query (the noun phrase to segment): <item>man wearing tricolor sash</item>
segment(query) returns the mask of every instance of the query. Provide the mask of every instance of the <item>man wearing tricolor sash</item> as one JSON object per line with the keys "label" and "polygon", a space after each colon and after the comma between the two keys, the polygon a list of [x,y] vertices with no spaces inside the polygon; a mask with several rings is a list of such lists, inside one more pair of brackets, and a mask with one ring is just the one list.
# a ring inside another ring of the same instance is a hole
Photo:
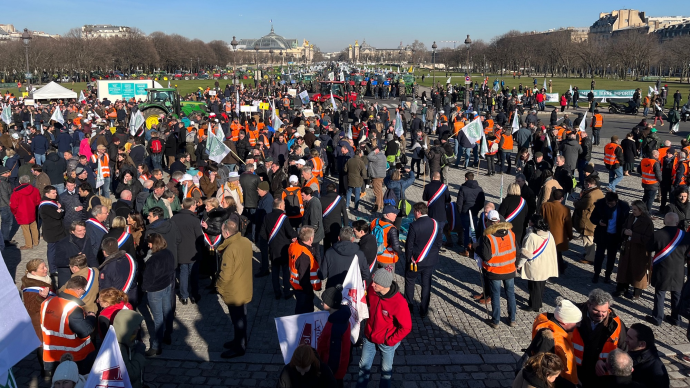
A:
{"label": "man wearing tricolor sash", "polygon": [[87,248],[92,255],[99,257],[99,262],[103,262],[103,258],[100,254],[100,245],[103,238],[108,232],[108,228],[104,224],[108,216],[108,208],[102,205],[96,205],[91,210],[91,217],[85,221],[86,227],[86,234],[91,244]]}
{"label": "man wearing tricolor sash", "polygon": [[441,227],[438,222],[428,216],[428,208],[425,202],[418,202],[412,207],[415,220],[409,227],[405,250],[406,254],[405,277],[405,297],[412,313],[414,299],[415,283],[418,274],[421,275],[421,292],[420,315],[423,319],[428,315],[431,287],[432,274],[439,260],[439,251],[441,243]]}
{"label": "man wearing tricolor sash", "polygon": [[[73,278],[77,276],[83,276],[87,281],[87,285],[84,294],[79,298],[84,302],[86,311],[98,311],[98,306],[96,305],[99,289],[99,283],[98,278],[100,273],[97,268],[89,268],[87,262],[86,255],[82,254],[69,258],[69,263]],[[58,292],[62,292],[66,289],[64,285]]]}
{"label": "man wearing tricolor sash", "polygon": [[[679,217],[676,213],[666,213],[664,220],[664,227],[654,232],[653,250],[655,253],[652,260],[651,285],[655,288],[653,314],[646,316],[647,320],[658,326],[664,321],[673,324],[678,324],[679,305],[684,279],[686,254],[690,245],[690,233],[685,232],[677,226]],[[664,315],[665,294],[669,290],[671,295],[671,315]]]}
{"label": "man wearing tricolor sash", "polygon": [[442,230],[447,221],[445,205],[451,201],[450,191],[447,185],[442,182],[440,172],[431,172],[431,182],[425,186],[423,193],[422,199],[427,202],[428,216],[439,223],[440,230]]}
{"label": "man wearing tricolor sash", "polygon": [[99,286],[101,290],[112,287],[121,290],[127,294],[129,299],[129,303],[136,308],[138,302],[137,281],[136,277],[137,273],[137,263],[133,257],[118,248],[117,241],[115,238],[106,237],[101,244],[101,249],[105,259],[98,269],[100,271],[99,278]]}
{"label": "man wearing tricolor sash", "polygon": [[[283,297],[288,300],[291,297],[290,286],[290,278],[288,262],[288,248],[292,241],[292,239],[297,237],[297,233],[291,225],[285,213],[285,202],[280,198],[273,199],[273,211],[265,216],[259,234],[262,240],[268,241],[269,253],[269,257],[271,264],[273,290],[276,299]],[[282,273],[283,282],[282,293],[279,278]]]}

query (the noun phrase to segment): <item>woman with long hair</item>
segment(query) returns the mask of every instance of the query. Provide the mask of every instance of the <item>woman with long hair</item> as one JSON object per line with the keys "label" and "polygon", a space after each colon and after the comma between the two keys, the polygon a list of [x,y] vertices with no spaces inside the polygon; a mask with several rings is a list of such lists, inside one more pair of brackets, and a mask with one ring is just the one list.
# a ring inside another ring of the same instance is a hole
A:
{"label": "woman with long hair", "polygon": [[[621,232],[623,240],[622,251],[619,259],[616,291],[613,295],[618,297],[624,294],[634,300],[639,300],[643,290],[647,288],[650,278],[652,259],[651,252],[647,249],[654,237],[654,226],[645,203],[640,200],[634,200],[631,205],[631,213],[626,220]],[[628,291],[630,284],[634,290],[632,294]]]}
{"label": "woman with long hair", "polygon": [[526,231],[526,235],[522,243],[522,247],[517,258],[516,267],[522,279],[526,279],[528,287],[529,295],[528,305],[523,308],[525,310],[538,312],[542,306],[542,301],[546,280],[552,277],[558,277],[558,258],[555,240],[549,229],[549,225],[539,214],[533,214],[529,221],[529,226]]}
{"label": "woman with long hair", "polygon": [[550,353],[539,353],[529,358],[525,363],[524,367],[518,373],[513,383],[512,388],[554,388],[558,386],[557,380],[563,369],[563,362],[556,354]]}

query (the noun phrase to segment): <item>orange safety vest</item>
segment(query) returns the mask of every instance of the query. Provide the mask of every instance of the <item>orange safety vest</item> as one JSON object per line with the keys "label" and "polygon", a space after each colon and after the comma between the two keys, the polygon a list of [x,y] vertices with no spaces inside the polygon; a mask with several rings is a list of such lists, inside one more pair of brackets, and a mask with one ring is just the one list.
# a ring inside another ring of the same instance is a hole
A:
{"label": "orange safety vest", "polygon": [[303,254],[307,255],[310,260],[310,282],[312,285],[313,290],[317,291],[321,290],[321,281],[318,276],[319,266],[312,253],[306,246],[302,245],[299,241],[292,242],[288,249],[290,276],[290,283],[295,290],[301,290],[303,289],[299,281],[299,274],[296,268],[296,260]]}
{"label": "orange safety vest", "polygon": [[660,162],[663,161],[667,154],[670,149],[670,147],[661,147],[658,149],[659,155],[659,160]]}
{"label": "orange safety vest", "polygon": [[231,132],[231,136],[230,140],[235,141],[235,142],[239,140],[239,133],[242,128],[242,127],[239,123],[235,123],[233,122],[230,126]]}
{"label": "orange safety vest", "polygon": [[192,185],[191,189],[188,190],[185,196],[185,198],[193,198],[193,194],[195,190],[199,192],[199,196],[202,197],[204,197],[203,196],[200,189],[194,185]]}
{"label": "orange safety vest", "polygon": [[59,362],[62,356],[66,353],[71,353],[76,361],[84,360],[95,348],[89,335],[85,338],[79,338],[69,327],[69,315],[78,307],[78,303],[59,297],[50,297],[43,301],[41,305],[41,327],[43,335],[43,358],[45,362]]}
{"label": "orange safety vest", "polygon": [[553,332],[555,353],[559,356],[564,365],[563,369],[560,376],[574,384],[578,384],[577,365],[574,353],[574,345],[569,334],[564,329],[554,322],[549,320],[546,313],[541,313],[535,320],[532,331],[532,339],[534,339],[537,333],[542,329],[546,329]]}
{"label": "orange safety vest", "polygon": [[594,120],[591,127],[594,128],[601,128],[603,125],[603,117],[600,115],[602,114],[594,114]]}
{"label": "orange safety vest", "polygon": [[373,231],[377,224],[382,227],[383,231],[383,245],[387,247],[383,252],[377,255],[376,260],[381,263],[386,265],[398,263],[397,262],[399,259],[398,253],[388,246],[388,231],[395,227],[393,224],[386,221],[382,224],[381,219],[377,218],[372,221],[369,228]]}
{"label": "orange safety vest", "polygon": [[502,134],[504,140],[502,148],[503,150],[512,151],[514,147],[513,140],[512,136],[510,135]]}
{"label": "orange safety vest", "polygon": [[462,120],[456,120],[454,124],[454,132],[453,136],[457,136],[462,129],[464,128],[465,124]]}
{"label": "orange safety vest", "polygon": [[[690,172],[690,160],[685,160],[681,162],[685,167],[685,173],[681,178],[680,183],[679,181],[678,185],[684,185],[688,182],[687,181],[688,172]],[[675,179],[679,162],[677,158],[674,161],[672,172],[673,179]]]}
{"label": "orange safety vest", "polygon": [[[295,194],[298,199],[299,204],[300,208],[300,214],[298,215],[292,215],[287,217],[292,218],[300,218],[303,216],[304,212],[304,207],[302,198],[301,193],[301,188],[299,187],[288,187],[283,190],[282,197],[282,198],[284,202],[287,196],[287,192],[290,192],[297,191]],[[287,207],[287,202],[286,205]]]}
{"label": "orange safety vest", "polygon": [[642,174],[642,184],[652,185],[659,183],[655,175],[654,170],[654,166],[659,162],[655,159],[649,158],[645,158],[641,161],[640,165]]}
{"label": "orange safety vest", "polygon": [[565,128],[561,126],[556,126],[553,128],[557,129],[557,137],[559,141],[564,139],[563,134],[564,136]]}
{"label": "orange safety vest", "polygon": [[352,129],[353,140],[354,139],[358,139],[361,131],[362,130],[361,127],[357,126],[353,126]]}
{"label": "orange safety vest", "polygon": [[312,176],[312,178],[307,181],[303,186],[304,187],[309,187],[313,184],[315,184],[317,188],[316,192],[317,191],[320,192],[320,185],[317,177],[316,176]]}
{"label": "orange safety vest", "polygon": [[[109,161],[109,157],[107,153],[104,153],[102,158],[100,160],[101,173],[104,178],[110,177]],[[92,154],[91,159],[92,163],[98,163],[99,159],[97,152],[96,154]]]}
{"label": "orange safety vest", "polygon": [[259,130],[258,129],[256,130],[248,130],[248,135],[249,139],[248,140],[250,145],[253,147],[256,145],[259,134]]}
{"label": "orange safety vest", "polygon": [[604,161],[605,165],[609,166],[613,166],[618,163],[618,159],[616,158],[616,154],[615,154],[617,149],[622,148],[616,143],[610,143],[605,146],[604,152],[605,151]]}
{"label": "orange safety vest", "polygon": [[[616,316],[614,320],[617,324],[617,328],[606,341],[599,356],[599,360],[606,361],[610,352],[618,348],[618,342],[620,338],[620,334],[622,325],[620,318]],[[584,356],[584,347],[585,345],[583,340],[579,333],[579,331],[576,327],[572,336],[572,342],[574,349],[575,360],[577,365],[582,365],[582,360]],[[612,313],[610,309],[608,313]]]}
{"label": "orange safety vest", "polygon": [[312,172],[314,176],[323,178],[323,162],[320,157],[313,157],[311,160],[313,165],[312,168]]}
{"label": "orange safety vest", "polygon": [[487,146],[488,146],[488,150],[486,154],[489,155],[494,155],[496,154],[498,150],[494,151],[495,152],[490,152],[491,148],[493,145],[494,144],[498,144],[498,142],[494,140],[489,140]]}
{"label": "orange safety vest", "polygon": [[487,125],[488,123],[487,129],[492,130],[494,129],[494,120],[490,119],[488,119],[487,121],[486,119]]}
{"label": "orange safety vest", "polygon": [[482,265],[486,271],[496,274],[508,274],[516,271],[515,263],[516,259],[516,251],[515,236],[512,231],[508,230],[508,234],[504,237],[498,238],[490,234],[487,236],[490,240],[492,255],[490,261],[484,260]]}

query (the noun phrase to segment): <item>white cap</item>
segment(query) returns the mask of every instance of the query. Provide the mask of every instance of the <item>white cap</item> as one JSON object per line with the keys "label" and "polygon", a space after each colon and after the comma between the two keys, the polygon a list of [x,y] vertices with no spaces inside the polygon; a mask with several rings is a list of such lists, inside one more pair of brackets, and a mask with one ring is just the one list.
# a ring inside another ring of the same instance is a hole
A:
{"label": "white cap", "polygon": [[300,159],[295,162],[297,164],[306,165],[306,163],[304,159]]}
{"label": "white cap", "polygon": [[11,137],[14,139],[19,139],[19,135],[17,133],[13,133]]}
{"label": "white cap", "polygon": [[495,210],[491,210],[488,214],[488,219],[492,221],[500,221],[500,217],[499,213]]}
{"label": "white cap", "polygon": [[554,317],[562,323],[579,323],[582,319],[582,314],[581,310],[570,301],[564,299],[557,303],[557,307],[554,311]]}
{"label": "white cap", "polygon": [[190,125],[194,125],[195,123],[195,122],[190,120]]}
{"label": "white cap", "polygon": [[186,172],[180,180],[180,182],[189,181],[193,181],[193,177],[189,174],[187,173]]}
{"label": "white cap", "polygon": [[289,178],[289,182],[291,182],[298,183],[299,181],[298,177],[295,175],[291,175]]}
{"label": "white cap", "polygon": [[297,138],[302,136],[300,134],[299,132],[295,132],[293,136],[293,137]]}
{"label": "white cap", "polygon": [[79,117],[83,117],[83,116],[80,112],[77,116]]}

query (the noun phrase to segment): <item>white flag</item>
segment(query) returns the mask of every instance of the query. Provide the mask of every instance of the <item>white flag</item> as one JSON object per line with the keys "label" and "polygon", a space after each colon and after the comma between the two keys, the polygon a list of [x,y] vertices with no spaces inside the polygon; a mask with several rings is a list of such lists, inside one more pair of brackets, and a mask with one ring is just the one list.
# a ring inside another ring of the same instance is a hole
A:
{"label": "white flag", "polygon": [[87,102],[86,101],[86,99],[83,93],[83,90],[80,90],[80,95],[78,101],[78,102],[83,103]]}
{"label": "white flag", "polygon": [[547,86],[546,79],[544,79],[543,85],[543,89],[545,89],[546,91]]}
{"label": "white flag", "polygon": [[569,91],[572,96],[573,92],[572,85],[570,85],[569,90]]}
{"label": "white flag", "polygon": [[399,112],[396,112],[396,117],[395,132],[396,136],[401,137],[403,136],[404,132],[401,115],[400,114]]}
{"label": "white flag", "polygon": [[352,343],[356,343],[359,337],[360,329],[360,322],[365,319],[369,318],[369,314],[365,294],[364,284],[361,275],[359,264],[359,257],[355,255],[347,273],[343,283],[342,300],[342,304],[349,306],[351,313],[350,319],[351,331],[351,339]]}
{"label": "white flag", "polygon": [[581,132],[585,132],[586,130],[586,123],[587,111],[585,111],[585,113],[579,125],[579,131]]}
{"label": "white flag", "polygon": [[514,114],[512,123],[511,127],[513,131],[518,131],[520,128],[519,117],[518,110],[516,109]]}
{"label": "white flag", "polygon": [[488,151],[488,149],[486,137],[484,132],[482,129],[482,133],[480,147],[479,153],[481,157],[484,157],[485,155]]}
{"label": "white flag", "polygon": [[[470,237],[474,247],[475,245],[476,247],[476,233],[473,220],[472,211],[469,212],[470,220]],[[475,250],[474,257],[474,258],[478,267],[481,273],[482,269],[482,260],[477,254]]]}
{"label": "white flag", "polygon": [[214,161],[219,164],[231,150],[224,144],[222,140],[212,133],[209,127],[209,133],[207,138],[206,149],[209,155],[209,159]]}
{"label": "white flag", "polygon": [[468,139],[472,144],[484,137],[484,133],[482,125],[480,119],[476,118],[462,129]]}
{"label": "white flag", "polygon": [[64,125],[65,120],[64,119],[61,111],[59,107],[60,106],[56,106],[55,110],[52,116],[51,115],[51,120],[58,122],[63,125]]}
{"label": "white flag", "polygon": [[329,315],[328,311],[320,311],[318,312],[308,313],[274,318],[279,342],[285,364],[289,363],[296,348],[301,344],[306,344],[316,349],[318,344],[318,340],[327,322]]}
{"label": "white flag", "polygon": [[132,113],[130,120],[130,134],[133,136],[137,135],[138,136],[142,135],[140,134],[142,133],[137,133],[141,127],[143,133],[143,126],[145,122],[145,120],[141,111],[137,110],[137,112],[136,113]]}
{"label": "white flag", "polygon": [[236,91],[236,104],[235,108],[236,114],[238,117],[239,119],[240,111],[240,105],[239,94],[237,90]]}
{"label": "white flag", "polygon": [[350,122],[348,125],[348,128],[346,132],[346,137],[349,139],[353,139],[352,129],[352,125]]}
{"label": "white flag", "polygon": [[10,109],[9,105],[7,105],[3,108],[1,116],[2,121],[6,123],[8,125],[11,123],[12,119],[11,109]]}
{"label": "white flag", "polygon": [[450,77],[448,78],[446,83],[449,84],[451,83],[451,78],[453,77]]}
{"label": "white flag", "polygon": [[332,91],[330,96],[332,107],[333,112],[336,112],[337,110],[337,106],[333,96],[333,95]]}
{"label": "white flag", "polygon": [[114,327],[110,326],[96,358],[84,387],[85,388],[116,387],[131,388],[131,382],[122,356]]}

